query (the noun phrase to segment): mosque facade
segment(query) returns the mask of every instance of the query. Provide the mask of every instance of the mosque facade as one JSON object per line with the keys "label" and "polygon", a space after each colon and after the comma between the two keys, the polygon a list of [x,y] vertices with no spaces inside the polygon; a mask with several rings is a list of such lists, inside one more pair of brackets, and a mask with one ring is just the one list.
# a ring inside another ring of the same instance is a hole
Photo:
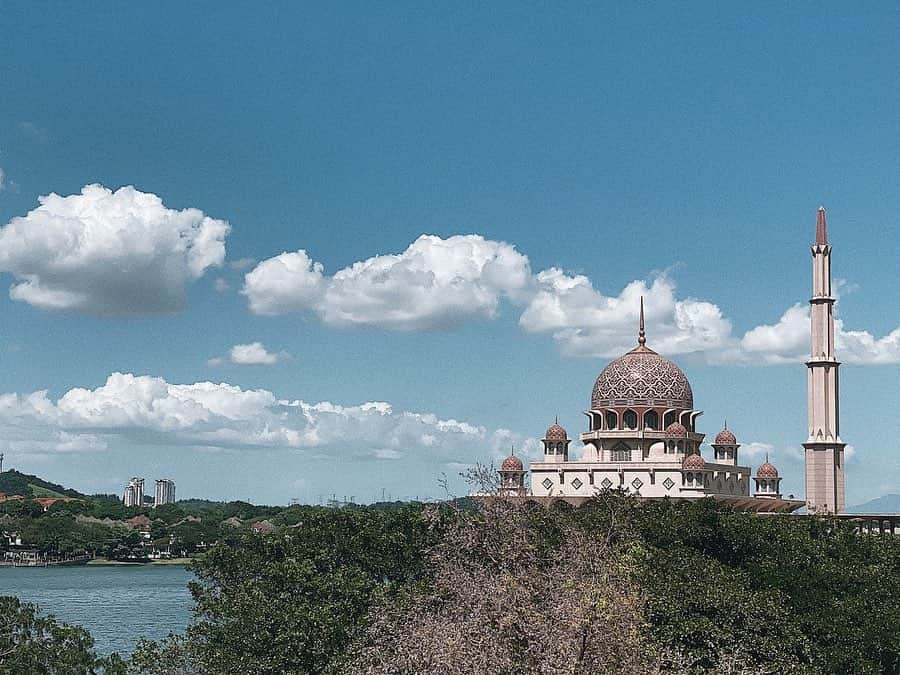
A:
{"label": "mosque facade", "polygon": [[506,458],[499,469],[501,494],[550,500],[557,497],[576,503],[603,490],[623,490],[646,499],[690,499],[713,497],[750,511],[793,511],[806,505],[809,512],[838,513],[844,509],[843,443],[839,437],[838,366],[834,352],[834,299],[831,293],[831,247],[827,239],[824,208],[817,214],[816,239],[813,248],[813,296],[811,300],[811,357],[808,363],[808,437],[805,445],[807,502],[782,496],[780,474],[768,459],[755,470],[740,461],[740,442],[726,424],[710,444],[713,456],[707,460],[700,453],[705,436],[697,424],[702,411],[696,408],[689,380],[677,365],[647,346],[642,300],[636,346],[607,365],[597,378],[592,391],[586,431],[580,434],[581,449],[576,458],[570,450],[572,440],[558,422],[550,426],[542,438],[543,461],[531,462],[528,471],[515,453]]}

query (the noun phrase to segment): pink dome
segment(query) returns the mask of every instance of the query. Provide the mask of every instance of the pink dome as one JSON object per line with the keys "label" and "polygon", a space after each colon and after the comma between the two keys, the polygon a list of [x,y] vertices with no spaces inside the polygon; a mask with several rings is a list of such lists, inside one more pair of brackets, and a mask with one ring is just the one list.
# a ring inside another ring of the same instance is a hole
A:
{"label": "pink dome", "polygon": [[778,472],[775,466],[767,461],[760,466],[757,472],[757,476],[763,478],[778,478]]}
{"label": "pink dome", "polygon": [[596,409],[629,406],[673,408],[683,410],[693,409],[692,389],[686,377],[677,365],[647,347],[641,345],[609,363],[600,374],[596,380],[592,396],[592,409]]}
{"label": "pink dome", "polygon": [[736,445],[737,441],[735,436],[729,429],[725,428],[720,432],[716,436],[714,444],[719,445]]}
{"label": "pink dome", "polygon": [[684,458],[682,465],[682,470],[703,470],[705,467],[705,462],[699,454],[691,454]]}
{"label": "pink dome", "polygon": [[545,439],[555,441],[566,441],[568,438],[566,430],[557,423],[555,423],[550,427],[548,428],[545,435]]}
{"label": "pink dome", "polygon": [[674,422],[665,429],[665,434],[667,438],[686,438],[688,433],[685,427],[681,424],[677,422]]}
{"label": "pink dome", "polygon": [[523,464],[521,460],[515,455],[509,455],[503,462],[501,466],[501,471],[507,471],[514,472],[523,471]]}

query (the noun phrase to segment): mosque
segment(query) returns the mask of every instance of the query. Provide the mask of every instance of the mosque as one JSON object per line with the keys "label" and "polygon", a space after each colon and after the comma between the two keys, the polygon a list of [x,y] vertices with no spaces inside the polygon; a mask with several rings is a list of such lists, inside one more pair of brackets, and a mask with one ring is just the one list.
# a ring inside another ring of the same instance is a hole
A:
{"label": "mosque", "polygon": [[703,459],[700,448],[705,438],[696,425],[702,411],[695,408],[691,385],[683,371],[674,363],[647,346],[642,300],[636,347],[609,363],[596,378],[587,415],[589,429],[579,435],[582,446],[579,458],[570,457],[571,438],[557,422],[548,428],[543,439],[543,461],[530,463],[530,490],[522,460],[513,453],[503,461],[499,472],[501,494],[545,501],[560,499],[578,505],[602,490],[621,489],[647,499],[689,499],[712,497],[751,512],[791,512],[806,505],[808,512],[839,513],[844,510],[844,444],[839,437],[838,400],[838,363],[834,353],[834,298],[831,292],[831,247],[827,239],[825,209],[817,212],[816,237],[812,247],[813,269],[813,293],[811,301],[811,356],[808,362],[808,435],[805,443],[806,501],[783,497],[780,486],[781,478],[776,467],[766,459],[755,471],[739,462],[740,443],[726,424],[711,443],[712,459]]}

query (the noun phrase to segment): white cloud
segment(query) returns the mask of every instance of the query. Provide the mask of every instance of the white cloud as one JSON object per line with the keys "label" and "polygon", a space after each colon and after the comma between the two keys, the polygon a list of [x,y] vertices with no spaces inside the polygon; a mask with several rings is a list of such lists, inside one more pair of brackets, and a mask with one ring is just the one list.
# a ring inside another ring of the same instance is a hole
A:
{"label": "white cloud", "polygon": [[502,298],[521,300],[531,282],[528,259],[509,244],[489,240],[477,235],[459,235],[443,239],[437,236],[422,235],[400,254],[376,256],[337,271],[333,276],[326,276],[322,265],[311,260],[305,250],[282,254],[262,262],[245,276],[244,293],[248,298],[251,311],[260,314],[277,314],[304,309],[314,311],[325,324],[339,327],[370,326],[399,331],[425,330],[453,325],[467,319],[494,317]]}
{"label": "white cloud", "polygon": [[237,365],[272,365],[285,358],[286,354],[269,352],[261,342],[254,342],[247,344],[238,344],[233,346],[229,353],[230,362]]}
{"label": "white cloud", "polygon": [[742,444],[739,450],[739,457],[742,463],[752,462],[754,465],[763,463],[766,456],[774,457],[775,449],[773,445],[768,443],[756,441]]}
{"label": "white cloud", "polygon": [[170,384],[161,378],[114,373],[97,389],[74,388],[53,402],[44,390],[27,395],[11,394],[0,395],[0,436],[6,449],[15,446],[20,453],[41,453],[114,447],[122,441],[216,448],[268,448],[315,452],[326,456],[355,455],[389,459],[413,453],[439,463],[476,460],[502,455],[512,442],[518,447],[533,448],[538,442],[501,429],[493,431],[461,420],[443,419],[432,413],[399,411],[387,402],[368,402],[348,407],[329,402],[308,403],[300,400],[279,400],[270,390],[247,390],[225,383]]}
{"label": "white cloud", "polygon": [[177,210],[167,208],[157,195],[141,192],[130,186],[113,191],[97,184],[84,187],[80,194],[65,196],[52,194],[38,198],[41,205],[22,217],[16,217],[0,230],[0,270],[13,273],[18,281],[10,288],[10,297],[46,310],[68,310],[103,316],[130,316],[169,313],[180,309],[184,304],[187,283],[200,278],[209,267],[220,266],[225,258],[225,240],[231,227],[225,222],[208,217],[202,211],[192,208]]}
{"label": "white cloud", "polygon": [[520,317],[520,326],[529,333],[551,333],[565,354],[580,356],[616,357],[636,345],[640,297],[644,298],[648,340],[658,352],[671,355],[719,350],[728,346],[732,326],[715,304],[689,298],[680,300],[675,297],[675,286],[666,275],[657,276],[650,285],[641,280],[631,282],[616,296],[606,296],[594,289],[589,279],[582,275],[571,276],[553,267],[536,275],[538,290]]}
{"label": "white cloud", "polygon": [[214,282],[214,288],[218,293],[223,293],[229,290],[230,286],[228,282],[223,278],[219,277]]}
{"label": "white cloud", "polygon": [[[303,310],[314,312],[324,324],[336,327],[371,327],[399,331],[429,330],[480,318],[495,318],[502,302],[523,308],[518,323],[526,333],[551,335],[565,355],[612,359],[635,345],[640,296],[645,300],[648,344],[663,355],[691,355],[711,365],[771,365],[804,362],[809,352],[809,308],[801,302],[789,307],[775,324],[761,324],[738,336],[718,305],[708,300],[677,296],[675,283],[668,274],[656,274],[650,281],[639,279],[628,284],[618,294],[607,295],[594,287],[589,277],[551,268],[532,275],[529,259],[510,244],[485,239],[478,235],[461,235],[444,238],[423,234],[402,253],[372,257],[327,275],[322,264],[313,260],[305,250],[287,252],[263,261],[245,275],[243,291],[252,313],[270,315]],[[860,365],[900,363],[900,327],[881,339],[868,332],[846,330],[839,319],[835,322],[838,357],[846,363]],[[834,292],[851,292],[855,287],[843,280],[835,280]]]}

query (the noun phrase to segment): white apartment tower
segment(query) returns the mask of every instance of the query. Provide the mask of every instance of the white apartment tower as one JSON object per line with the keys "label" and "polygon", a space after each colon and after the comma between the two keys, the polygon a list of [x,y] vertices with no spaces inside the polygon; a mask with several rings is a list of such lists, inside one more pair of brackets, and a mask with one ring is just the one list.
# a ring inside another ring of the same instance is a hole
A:
{"label": "white apartment tower", "polygon": [[813,266],[813,289],[811,301],[811,358],[807,361],[808,373],[808,438],[804,444],[805,452],[806,505],[808,513],[842,513],[845,508],[844,455],[845,443],[840,439],[839,416],[839,363],[835,357],[834,302],[831,285],[831,258],[832,246],[828,243],[825,208],[820,207],[817,214],[815,244],[811,247]]}
{"label": "white apartment tower", "polygon": [[164,504],[175,504],[175,484],[173,480],[169,479],[160,479],[155,481],[155,491],[154,508],[155,508]]}
{"label": "white apartment tower", "polygon": [[144,488],[144,478],[133,477],[126,486],[124,493],[124,506],[143,506]]}

